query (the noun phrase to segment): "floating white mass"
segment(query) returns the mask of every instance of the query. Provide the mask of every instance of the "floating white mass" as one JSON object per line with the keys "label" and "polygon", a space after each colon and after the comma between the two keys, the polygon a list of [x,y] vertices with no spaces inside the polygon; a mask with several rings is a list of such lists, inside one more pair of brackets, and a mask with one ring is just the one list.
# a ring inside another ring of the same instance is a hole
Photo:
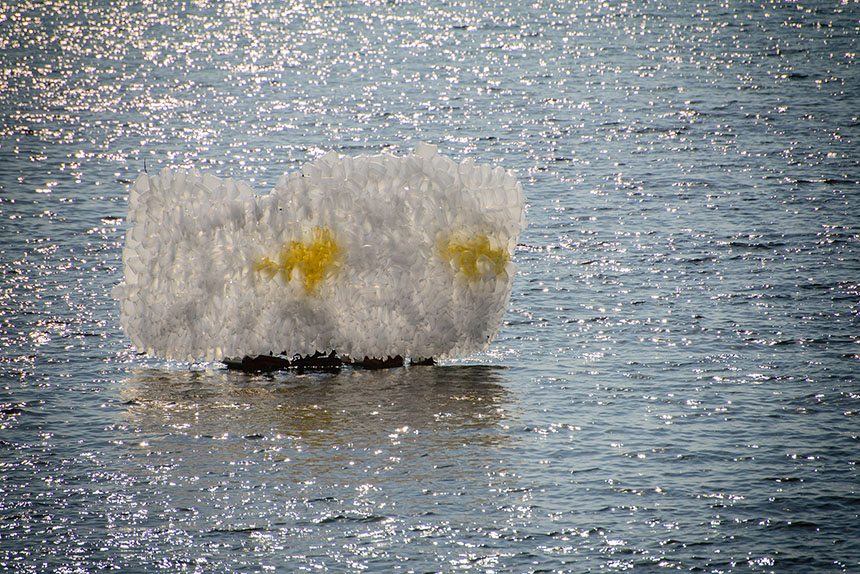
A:
{"label": "floating white mass", "polygon": [[123,252],[124,280],[113,292],[120,304],[122,327],[136,349],[168,359],[209,360],[265,354],[303,355],[331,351],[358,358],[395,356],[442,357],[468,354],[484,349],[500,329],[516,268],[510,259],[525,223],[522,187],[509,172],[467,160],[459,164],[437,153],[434,146],[420,144],[412,154],[341,157],[333,152],[303,166],[300,172],[284,175],[269,195],[255,195],[246,183],[203,174],[193,169],[164,169],[158,176],[140,175],[129,194],[129,227]]}

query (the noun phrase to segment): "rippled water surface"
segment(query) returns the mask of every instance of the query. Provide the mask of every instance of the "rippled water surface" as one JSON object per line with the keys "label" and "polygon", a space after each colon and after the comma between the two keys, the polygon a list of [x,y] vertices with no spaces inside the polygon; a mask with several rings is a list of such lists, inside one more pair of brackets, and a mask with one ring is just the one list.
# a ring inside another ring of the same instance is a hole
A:
{"label": "rippled water surface", "polygon": [[[674,569],[711,572],[860,571],[860,318],[860,67],[857,60],[860,8],[857,2],[572,1],[219,2],[0,1],[0,566],[12,572],[298,572],[570,572]],[[140,171],[182,164],[251,181],[264,194],[282,173],[332,148],[344,154],[409,150],[427,140],[458,160],[467,156],[515,170],[527,193],[529,226],[514,257],[520,268],[503,331],[486,353],[432,367],[300,375],[250,376],[227,371],[218,363],[186,366],[134,355],[122,335],[110,289],[119,281],[128,185]]]}

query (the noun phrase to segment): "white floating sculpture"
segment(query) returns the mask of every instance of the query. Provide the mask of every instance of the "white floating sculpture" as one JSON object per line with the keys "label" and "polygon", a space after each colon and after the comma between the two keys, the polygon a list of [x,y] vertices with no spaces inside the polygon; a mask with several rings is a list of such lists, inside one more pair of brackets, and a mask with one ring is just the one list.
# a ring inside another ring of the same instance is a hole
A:
{"label": "white floating sculpture", "polygon": [[140,175],[129,195],[129,227],[123,252],[124,280],[113,292],[120,304],[122,329],[138,350],[171,360],[210,360],[266,354],[304,355],[333,351],[350,357],[446,357],[468,354],[484,349],[500,328],[516,268],[510,259],[525,222],[522,187],[509,172],[467,160],[459,164],[437,153],[434,146],[420,144],[413,154],[340,157],[333,152],[303,166],[300,172],[284,175],[269,195],[255,195],[247,184],[183,169],[164,169],[158,176]]}

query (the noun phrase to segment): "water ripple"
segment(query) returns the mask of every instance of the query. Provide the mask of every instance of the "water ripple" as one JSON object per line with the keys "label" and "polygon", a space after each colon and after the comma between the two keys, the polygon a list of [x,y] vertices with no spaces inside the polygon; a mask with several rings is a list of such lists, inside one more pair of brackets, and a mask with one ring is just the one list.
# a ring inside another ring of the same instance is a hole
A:
{"label": "water ripple", "polygon": [[[556,1],[430,3],[250,2],[108,3],[29,0],[2,4],[0,20],[0,430],[0,561],[18,572],[123,570],[250,571],[588,571],[593,570],[856,571],[860,562],[857,531],[858,387],[858,128],[852,97],[858,83],[856,10],[853,4]],[[436,143],[456,157],[472,156],[516,170],[527,191],[529,227],[514,255],[520,270],[501,336],[486,353],[441,366],[374,373],[239,375],[214,364],[184,365],[135,356],[122,336],[110,290],[119,280],[128,182],[167,165],[187,165],[246,180],[265,193],[282,173],[333,148],[345,154],[411,149],[417,140]]]}

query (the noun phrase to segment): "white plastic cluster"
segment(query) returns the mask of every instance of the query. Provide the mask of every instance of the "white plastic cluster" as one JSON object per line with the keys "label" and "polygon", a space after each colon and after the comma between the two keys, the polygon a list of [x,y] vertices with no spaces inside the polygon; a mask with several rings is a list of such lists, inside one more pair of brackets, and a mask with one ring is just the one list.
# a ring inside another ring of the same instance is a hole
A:
{"label": "white plastic cluster", "polygon": [[256,196],[247,184],[183,169],[165,169],[157,176],[141,174],[129,193],[129,227],[123,252],[124,280],[113,292],[120,304],[122,328],[138,350],[172,360],[212,360],[281,353],[288,355],[334,351],[354,358],[400,356],[441,358],[472,353],[485,348],[500,328],[516,269],[510,258],[525,223],[522,187],[508,171],[466,161],[459,164],[437,153],[434,146],[420,144],[412,154],[341,157],[333,152],[303,166],[300,172],[283,176],[270,194]]}

